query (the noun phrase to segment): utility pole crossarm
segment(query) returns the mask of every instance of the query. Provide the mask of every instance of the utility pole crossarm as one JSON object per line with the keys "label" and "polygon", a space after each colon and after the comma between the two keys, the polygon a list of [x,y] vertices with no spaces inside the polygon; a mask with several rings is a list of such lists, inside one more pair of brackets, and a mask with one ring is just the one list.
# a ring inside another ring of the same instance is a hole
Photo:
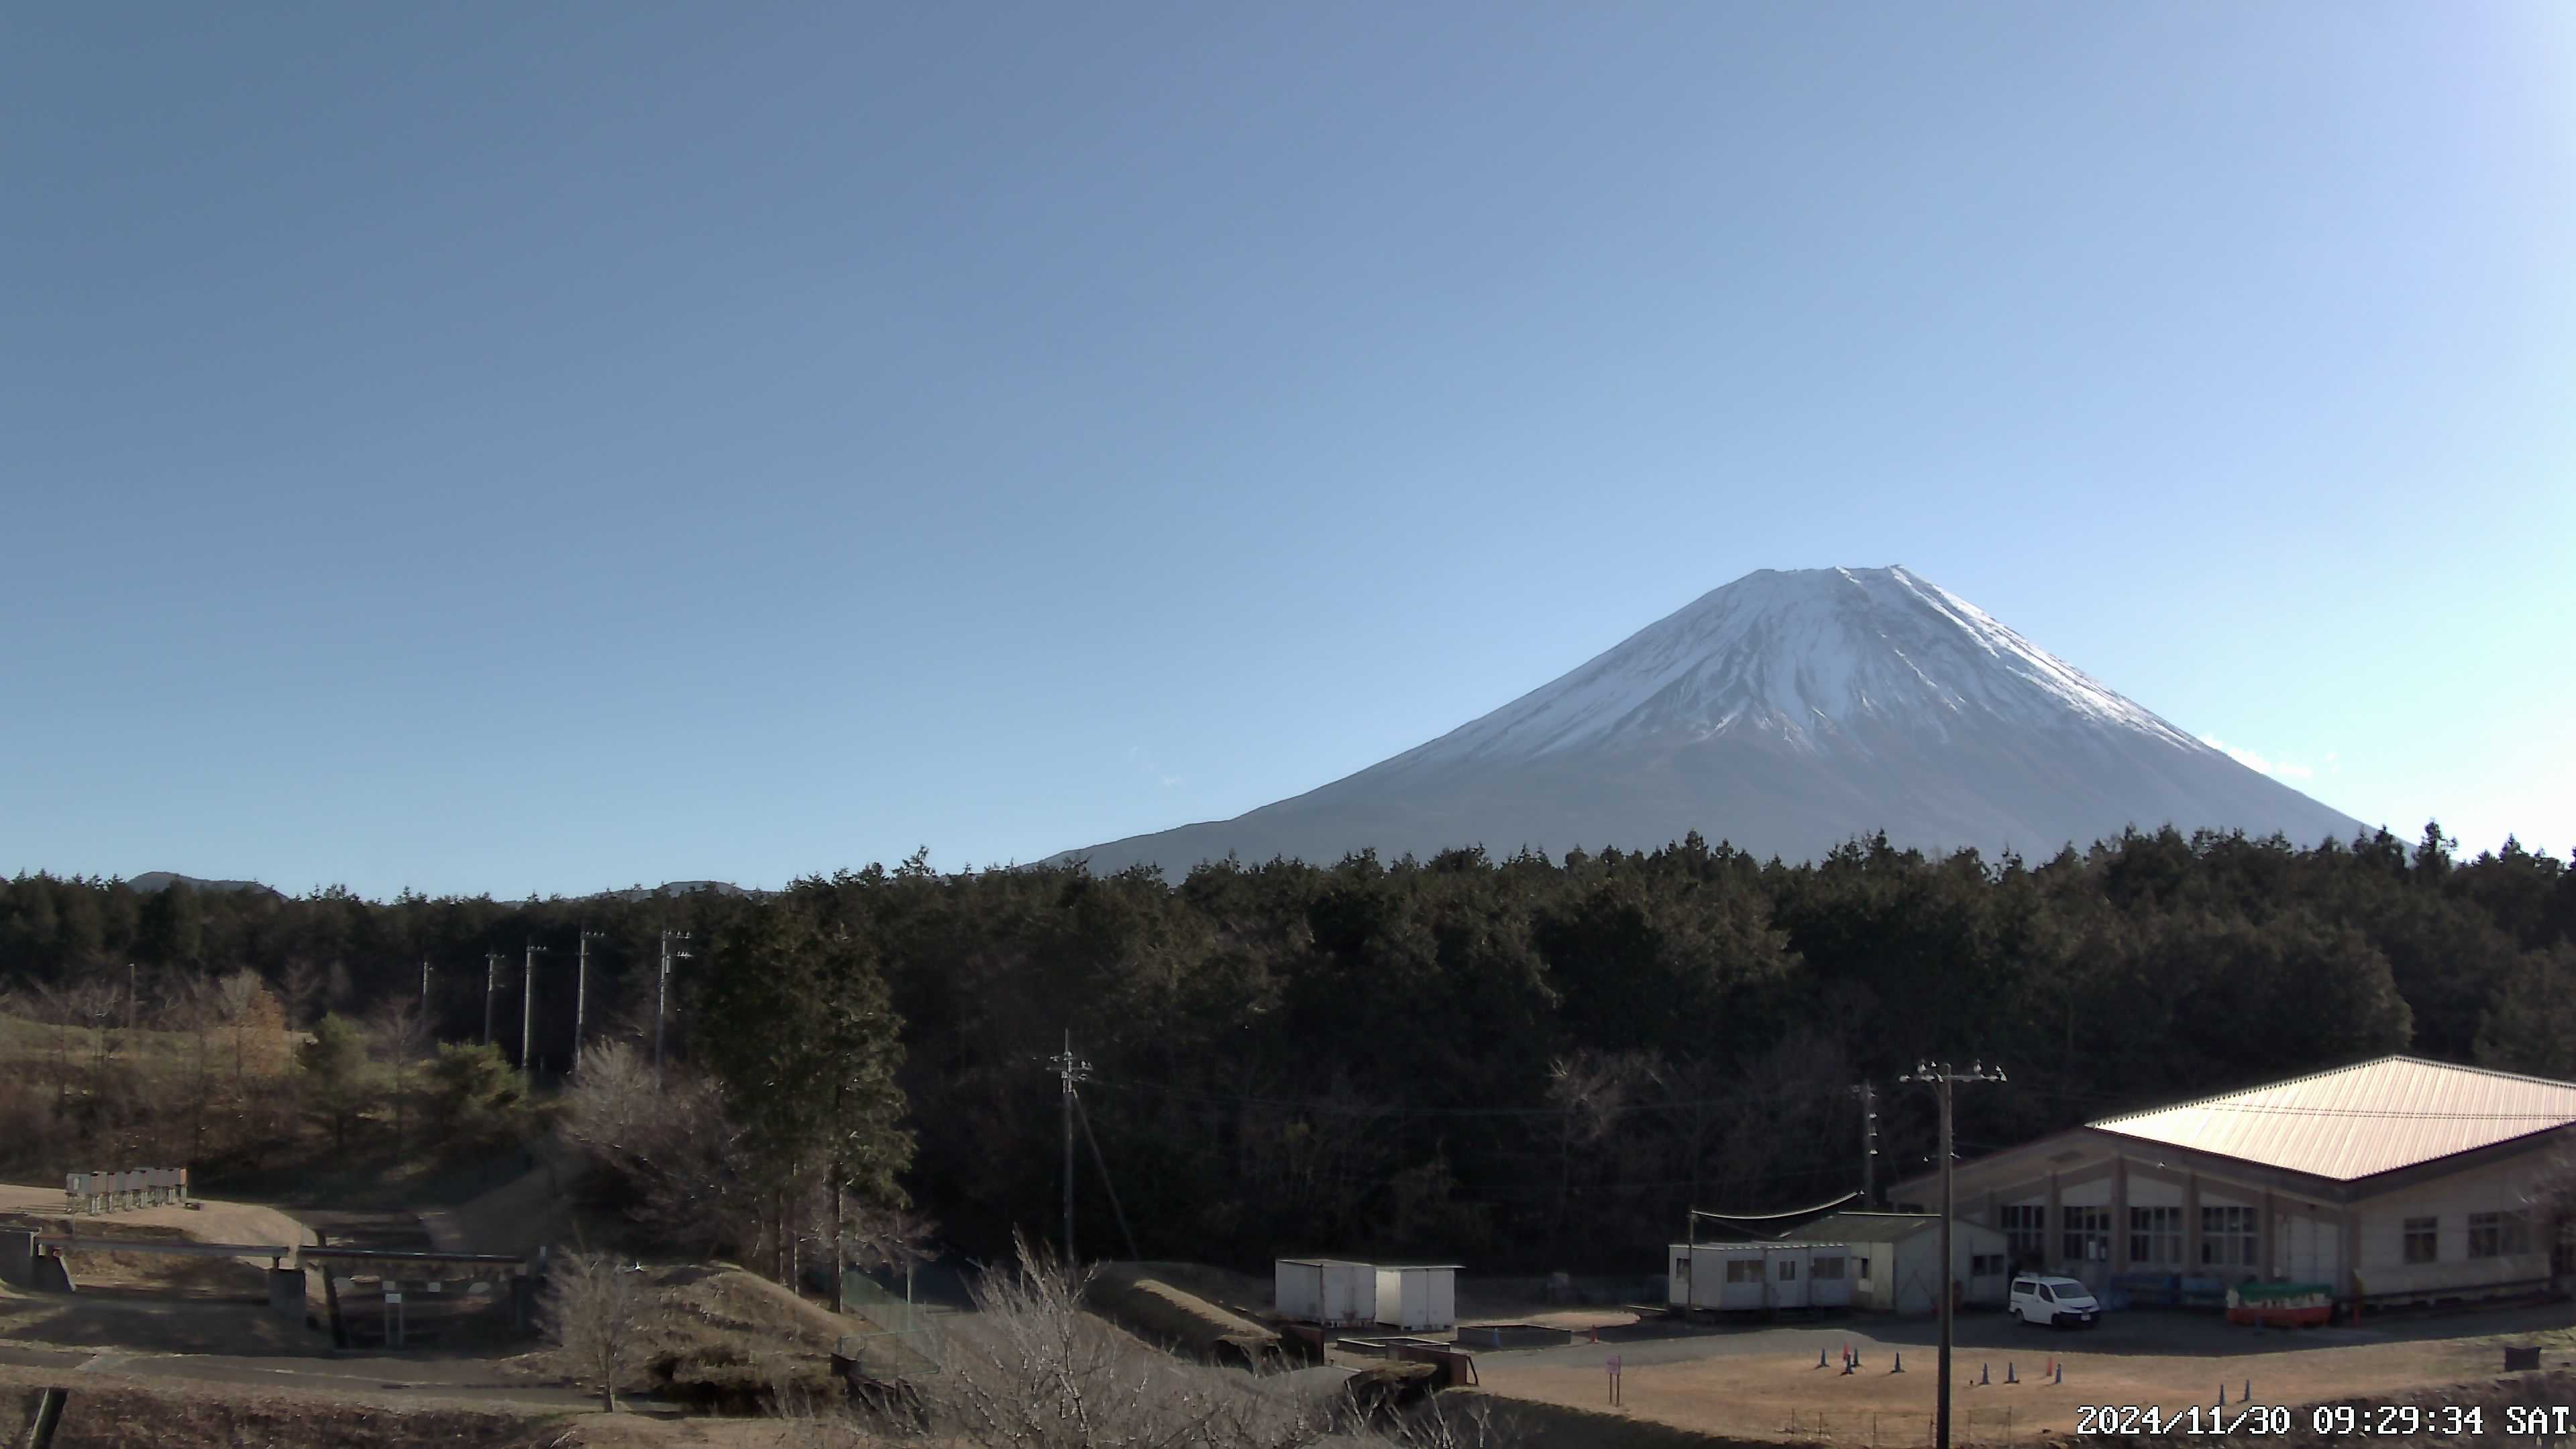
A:
{"label": "utility pole crossarm", "polygon": [[1953,1088],[1960,1083],[2001,1083],[2008,1080],[2000,1067],[1989,1073],[1978,1061],[1965,1072],[1954,1071],[1950,1064],[1926,1062],[1899,1080],[1934,1086],[1938,1094],[1941,1201],[1939,1248],[1942,1280],[1939,1295],[1938,1395],[1935,1433],[1937,1449],[1951,1449],[1952,1363],[1954,1317],[1953,1240],[1954,1195]]}

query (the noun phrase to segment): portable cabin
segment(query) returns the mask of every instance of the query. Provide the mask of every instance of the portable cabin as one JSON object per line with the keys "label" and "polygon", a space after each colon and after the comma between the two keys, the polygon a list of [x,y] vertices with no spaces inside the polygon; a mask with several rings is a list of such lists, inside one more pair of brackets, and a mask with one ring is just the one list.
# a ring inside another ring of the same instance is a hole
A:
{"label": "portable cabin", "polygon": [[1692,1311],[1721,1312],[1758,1311],[1781,1306],[1774,1284],[1784,1281],[1803,1293],[1806,1247],[1757,1242],[1673,1244],[1668,1255],[1671,1266],[1668,1301],[1676,1308]]}
{"label": "portable cabin", "polygon": [[1375,1269],[1375,1312],[1377,1324],[1412,1332],[1455,1328],[1455,1274],[1459,1265],[1381,1265]]}
{"label": "portable cabin", "polygon": [[1837,1243],[1816,1243],[1810,1245],[1812,1250],[1806,1273],[1808,1306],[1818,1308],[1845,1308],[1853,1302],[1853,1278],[1851,1273],[1853,1250],[1849,1245]]}
{"label": "portable cabin", "polygon": [[1287,1320],[1317,1323],[1330,1327],[1374,1323],[1377,1319],[1377,1271],[1373,1265],[1345,1260],[1325,1259],[1278,1259],[1274,1266],[1274,1305],[1278,1315]]}
{"label": "portable cabin", "polygon": [[[1843,1301],[1853,1306],[1909,1314],[1937,1312],[1943,1276],[1939,1260],[1939,1217],[1933,1214],[1841,1212],[1796,1229],[1791,1236],[1836,1240],[1847,1259],[1843,1264]],[[1971,1222],[1953,1221],[1951,1279],[1964,1303],[2002,1305],[2009,1282],[2004,1234]],[[1812,1280],[1820,1292],[1833,1281],[1821,1266]]]}

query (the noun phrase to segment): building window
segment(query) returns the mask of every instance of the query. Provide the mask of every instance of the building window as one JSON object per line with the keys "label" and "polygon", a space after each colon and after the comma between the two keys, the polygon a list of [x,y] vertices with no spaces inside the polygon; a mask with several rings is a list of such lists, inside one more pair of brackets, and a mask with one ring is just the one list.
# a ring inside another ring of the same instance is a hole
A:
{"label": "building window", "polygon": [[1797,1270],[1798,1265],[1795,1259],[1783,1259],[1778,1263],[1779,1271],[1778,1276],[1781,1281],[1788,1281],[1796,1279],[1798,1275]]}
{"label": "building window", "polygon": [[1853,1271],[1855,1277],[1863,1281],[1870,1280],[1870,1261],[1865,1255],[1853,1258],[1854,1267]]}
{"label": "building window", "polygon": [[2001,1255],[1971,1255],[1971,1277],[2003,1276],[2007,1270],[2005,1257]]}
{"label": "building window", "polygon": [[2490,1258],[2530,1252],[2530,1219],[2524,1212],[2491,1212],[2468,1215],[2468,1253],[2471,1258]]}
{"label": "building window", "polygon": [[2183,1259],[2183,1217],[2181,1207],[2132,1207],[2129,1211],[2129,1256],[2133,1263],[2180,1266]]}
{"label": "building window", "polygon": [[1691,1273],[1691,1260],[1689,1256],[1684,1255],[1675,1257],[1673,1271],[1674,1276],[1687,1282]]}
{"label": "building window", "polygon": [[2431,1263],[2438,1260],[2438,1217],[2407,1218],[2403,1226],[2403,1259],[2408,1264]]}
{"label": "building window", "polygon": [[2501,1213],[2472,1213],[2468,1217],[2468,1256],[2473,1259],[2489,1259],[2501,1256],[2502,1248]]}
{"label": "building window", "polygon": [[2063,1256],[2067,1262],[2107,1261],[2111,1213],[2107,1207],[2066,1207],[2062,1209],[2064,1219]]}
{"label": "building window", "polygon": [[1727,1260],[1726,1281],[1731,1284],[1758,1283],[1762,1280],[1760,1260],[1740,1257]]}
{"label": "building window", "polygon": [[2222,1207],[2204,1206],[2201,1210],[2202,1238],[2200,1256],[2202,1266],[2254,1267],[2259,1264],[2259,1211],[2250,1207]]}
{"label": "building window", "polygon": [[1844,1277],[1845,1260],[1841,1257],[1820,1256],[1814,1259],[1810,1276],[1814,1279],[1833,1279],[1838,1280]]}
{"label": "building window", "polygon": [[2033,1204],[2004,1206],[2000,1209],[2001,1225],[2006,1235],[2008,1253],[2021,1262],[2037,1262],[2043,1254],[2045,1227],[2045,1206]]}

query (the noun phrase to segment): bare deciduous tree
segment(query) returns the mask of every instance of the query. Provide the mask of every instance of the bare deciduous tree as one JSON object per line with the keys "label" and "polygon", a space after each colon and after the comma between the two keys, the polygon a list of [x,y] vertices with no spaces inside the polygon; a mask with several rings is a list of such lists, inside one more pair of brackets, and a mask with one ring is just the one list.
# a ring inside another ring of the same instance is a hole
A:
{"label": "bare deciduous tree", "polygon": [[410,1069],[425,1050],[429,1039],[428,1025],[416,1000],[408,995],[396,995],[385,1000],[367,1019],[366,1026],[370,1040],[392,1068],[391,1095],[397,1144],[407,1144],[407,1105],[410,1094]]}
{"label": "bare deciduous tree", "polygon": [[739,1254],[746,1246],[745,1227],[759,1219],[737,1130],[726,1118],[720,1091],[700,1073],[678,1066],[657,1079],[647,1055],[630,1043],[615,1040],[586,1050],[574,1078],[562,1095],[558,1130],[573,1149],[626,1187],[625,1208],[637,1227],[666,1245],[698,1255]]}
{"label": "bare deciduous tree", "polygon": [[612,1256],[574,1251],[557,1257],[547,1274],[541,1308],[543,1323],[577,1377],[598,1382],[606,1411],[617,1411],[617,1387],[640,1368],[650,1326],[649,1313],[654,1297],[644,1271],[619,1264]]}

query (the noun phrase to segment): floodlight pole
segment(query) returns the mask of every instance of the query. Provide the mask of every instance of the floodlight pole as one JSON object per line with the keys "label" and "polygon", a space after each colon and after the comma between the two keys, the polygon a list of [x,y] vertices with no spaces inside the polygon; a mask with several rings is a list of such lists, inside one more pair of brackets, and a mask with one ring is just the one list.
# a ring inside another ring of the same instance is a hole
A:
{"label": "floodlight pole", "polygon": [[492,1041],[494,1018],[494,1006],[498,963],[503,957],[502,953],[486,951],[485,1008],[481,1042],[488,1046]]}
{"label": "floodlight pole", "polygon": [[587,961],[591,941],[605,939],[605,933],[584,928],[578,934],[576,1010],[571,1061],[573,1069],[577,1072],[584,1043],[586,1013]]}
{"label": "floodlight pole", "polygon": [[661,1081],[663,1072],[664,1022],[667,1015],[667,995],[673,960],[688,958],[688,952],[673,952],[674,941],[686,941],[692,939],[688,933],[666,929],[660,931],[660,958],[657,976],[653,1055],[657,1084]]}
{"label": "floodlight pole", "polygon": [[1938,1376],[1936,1423],[1936,1449],[1951,1449],[1952,1363],[1954,1317],[1953,1240],[1954,1189],[1953,1087],[1960,1082],[2005,1082],[2006,1076],[2000,1067],[1989,1073],[1977,1062],[1965,1073],[1955,1072],[1948,1063],[1919,1062],[1916,1071],[1900,1080],[1934,1085],[1938,1093],[1941,1200]]}
{"label": "floodlight pole", "polygon": [[524,1075],[531,1070],[532,1029],[534,1004],[533,979],[534,956],[551,949],[535,945],[531,939],[526,945],[523,980],[522,1047],[519,1068]]}

